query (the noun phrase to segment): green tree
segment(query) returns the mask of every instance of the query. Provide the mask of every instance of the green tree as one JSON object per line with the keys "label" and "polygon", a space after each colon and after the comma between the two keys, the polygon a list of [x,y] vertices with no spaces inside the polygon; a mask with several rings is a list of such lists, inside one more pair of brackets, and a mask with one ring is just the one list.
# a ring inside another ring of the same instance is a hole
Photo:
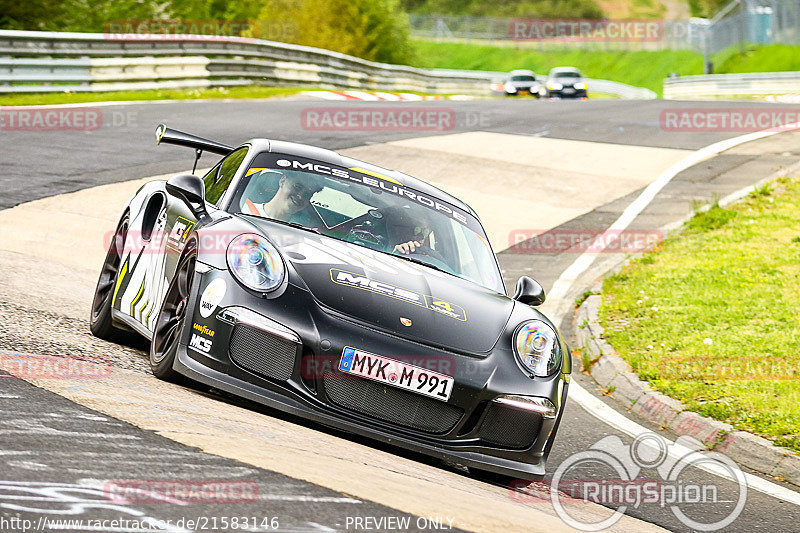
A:
{"label": "green tree", "polygon": [[256,19],[264,3],[262,0],[207,0],[170,0],[168,10],[171,17],[186,20],[232,20],[243,21]]}
{"label": "green tree", "polygon": [[56,29],[51,23],[62,16],[65,2],[54,0],[0,0],[0,28],[19,30],[51,30]]}
{"label": "green tree", "polygon": [[287,29],[280,35],[259,35],[265,38],[327,49],[370,60],[392,63],[408,63],[414,55],[409,40],[409,29],[406,15],[398,9],[397,0],[266,0],[259,16],[262,28],[274,28],[272,22],[279,21]]}
{"label": "green tree", "polygon": [[496,17],[555,18],[588,18],[593,19],[602,18],[604,14],[602,8],[593,0],[506,0],[502,2],[487,2],[483,0],[402,0],[402,8],[409,12],[436,14],[445,14]]}

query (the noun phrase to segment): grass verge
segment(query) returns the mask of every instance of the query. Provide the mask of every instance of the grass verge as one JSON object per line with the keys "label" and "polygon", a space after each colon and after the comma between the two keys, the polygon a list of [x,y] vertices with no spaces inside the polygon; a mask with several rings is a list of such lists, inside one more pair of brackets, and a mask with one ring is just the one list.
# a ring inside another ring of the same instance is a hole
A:
{"label": "grass verge", "polygon": [[689,409],[762,436],[800,453],[800,364],[800,204],[800,181],[780,180],[772,192],[768,186],[756,190],[744,200],[727,210],[716,206],[691,218],[681,233],[666,240],[658,249],[642,256],[605,281],[600,316],[608,340],[631,365],[641,378],[649,381],[658,390],[683,402]]}
{"label": "grass verge", "polygon": [[702,56],[694,52],[665,50],[661,51],[610,51],[554,48],[545,50],[533,48],[528,42],[510,46],[452,42],[442,42],[414,39],[417,60],[415,66],[429,68],[474,69],[507,72],[514,69],[530,69],[539,74],[545,74],[553,67],[567,65],[578,67],[587,77],[612,80],[650,89],[661,95],[663,91],[663,81],[672,71],[682,75],[703,74]]}
{"label": "grass verge", "polygon": [[5,106],[32,105],[47,105],[112,101],[188,100],[196,99],[255,98],[269,98],[293,95],[308,88],[250,86],[246,87],[154,90],[106,92],[98,93],[72,93],[66,92],[52,93],[10,94],[0,94],[0,105]]}

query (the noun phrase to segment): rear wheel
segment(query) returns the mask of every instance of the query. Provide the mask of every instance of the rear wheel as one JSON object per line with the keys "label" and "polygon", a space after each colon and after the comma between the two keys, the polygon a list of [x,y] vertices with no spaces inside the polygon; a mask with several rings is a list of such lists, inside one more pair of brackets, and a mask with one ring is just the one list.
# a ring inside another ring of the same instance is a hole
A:
{"label": "rear wheel", "polygon": [[170,381],[180,381],[182,377],[173,370],[173,365],[178,349],[181,329],[188,312],[189,296],[194,275],[197,253],[195,241],[190,241],[187,245],[177,270],[169,286],[156,322],[150,347],[150,364],[154,375],[159,378]]}
{"label": "rear wheel", "polygon": [[114,325],[112,318],[112,310],[115,288],[117,284],[124,247],[129,225],[129,218],[127,212],[120,220],[110,243],[97,285],[91,309],[90,322],[90,328],[93,335],[102,339],[114,342],[125,342],[130,340],[131,333]]}

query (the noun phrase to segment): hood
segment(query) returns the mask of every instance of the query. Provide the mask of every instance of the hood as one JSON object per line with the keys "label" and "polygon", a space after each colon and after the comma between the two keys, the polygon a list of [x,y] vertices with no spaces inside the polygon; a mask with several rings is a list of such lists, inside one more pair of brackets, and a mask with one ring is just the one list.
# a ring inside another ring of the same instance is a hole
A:
{"label": "hood", "polygon": [[490,351],[503,331],[514,306],[513,300],[474,283],[361,246],[266,221],[254,221],[272,239],[299,278],[290,277],[290,282],[308,290],[322,305],[376,329],[428,345],[456,351],[480,354]]}
{"label": "hood", "polygon": [[540,84],[539,83],[538,81],[531,80],[527,80],[529,81],[512,81],[506,82],[509,84],[514,87],[527,87]]}
{"label": "hood", "polygon": [[565,86],[571,86],[582,81],[582,78],[578,77],[566,77],[562,78],[556,78],[549,81],[549,83],[559,83]]}

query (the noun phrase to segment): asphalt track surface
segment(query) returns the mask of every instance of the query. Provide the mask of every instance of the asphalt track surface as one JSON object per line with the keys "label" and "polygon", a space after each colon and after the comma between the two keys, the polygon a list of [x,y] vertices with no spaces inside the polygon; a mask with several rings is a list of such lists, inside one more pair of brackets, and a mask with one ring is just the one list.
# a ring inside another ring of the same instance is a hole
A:
{"label": "asphalt track surface", "polygon": [[[22,482],[50,487],[55,483],[73,484],[94,479],[161,479],[169,473],[191,479],[195,476],[256,480],[272,514],[282,517],[281,530],[346,529],[346,516],[404,516],[401,512],[296,480],[275,473],[203,453],[114,420],[21,381],[4,378],[0,398],[0,434],[1,505],[25,490]],[[23,202],[103,184],[183,170],[191,164],[191,153],[176,147],[153,148],[153,128],[159,122],[233,145],[253,136],[273,137],[340,149],[431,134],[422,133],[326,132],[303,130],[299,117],[303,108],[354,105],[289,99],[279,101],[170,103],[101,108],[109,123],[97,132],[28,132],[0,131],[0,179],[4,192],[1,209]],[[639,102],[607,101],[569,102],[475,101],[419,103],[413,106],[444,106],[454,109],[459,123],[450,133],[475,130],[632,145],[695,150],[720,140],[738,135],[732,132],[692,133],[664,132],[659,126],[660,112],[680,104],[661,101]],[[723,196],[800,160],[797,136],[783,134],[728,152],[678,174],[631,226],[650,229],[685,217],[693,200]],[[797,506],[749,489],[745,509],[726,531],[790,531],[796,529],[800,513]],[[552,466],[617,431],[570,401],[550,458]],[[507,284],[511,284],[522,274],[534,274],[548,289],[574,258],[574,254],[522,254],[508,251],[499,253]],[[561,225],[572,230],[606,228],[636,196],[634,192]],[[674,531],[690,531],[666,507],[643,505],[627,514]],[[187,516],[186,512],[167,505],[143,505],[128,514],[162,519]],[[735,492],[734,484],[692,468],[685,481],[714,486],[729,497]],[[730,504],[699,505],[686,513],[707,523],[730,512]],[[192,515],[231,516],[231,507],[191,507]],[[600,465],[588,465],[583,472],[588,479],[610,476]],[[72,506],[49,495],[43,507],[64,510]],[[575,368],[574,378],[591,392],[597,387]],[[2,507],[1,517],[38,515]],[[417,456],[388,448],[399,455],[427,462]],[[199,167],[210,166],[213,158],[203,157]],[[731,107],[721,103],[683,106]],[[618,410],[618,404],[601,396],[602,400]],[[631,437],[618,435],[624,444],[631,444]],[[99,516],[114,515],[113,511],[100,509]]]}

